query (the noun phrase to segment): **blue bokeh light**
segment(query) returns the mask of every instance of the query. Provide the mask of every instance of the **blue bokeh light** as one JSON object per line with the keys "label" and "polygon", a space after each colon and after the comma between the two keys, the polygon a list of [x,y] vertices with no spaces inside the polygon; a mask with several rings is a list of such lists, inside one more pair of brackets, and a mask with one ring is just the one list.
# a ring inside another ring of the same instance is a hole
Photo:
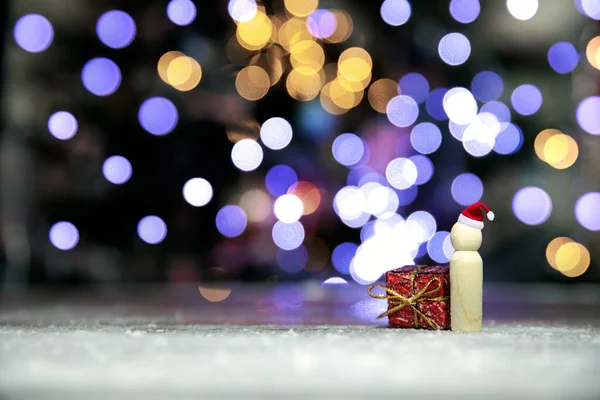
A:
{"label": "blue bokeh light", "polygon": [[416,182],[414,183],[417,185],[422,185],[428,182],[432,178],[434,171],[434,165],[432,161],[427,157],[423,155],[415,155],[408,158],[416,165],[418,173]]}
{"label": "blue bokeh light", "polygon": [[334,141],[332,145],[332,152],[336,161],[345,166],[350,166],[355,165],[361,161],[365,153],[365,143],[361,138],[351,133],[345,133],[338,136]]}
{"label": "blue bokeh light", "polygon": [[55,137],[60,140],[67,140],[73,137],[77,133],[78,127],[78,123],[75,117],[71,113],[64,111],[60,111],[55,113],[49,118],[48,123],[48,129],[51,134]]}
{"label": "blue bokeh light", "polygon": [[307,250],[304,246],[300,246],[294,249],[288,250],[278,249],[277,256],[277,261],[280,267],[285,271],[291,274],[294,274],[299,272],[305,268],[307,264],[309,259],[309,255]]}
{"label": "blue bokeh light", "polygon": [[520,189],[513,198],[512,206],[515,216],[522,222],[528,225],[539,225],[546,221],[550,217],[552,210],[552,202],[550,197],[542,188],[530,186]]}
{"label": "blue bokeh light", "polygon": [[178,121],[178,114],[177,109],[171,101],[163,97],[152,97],[143,102],[139,109],[138,116],[139,121],[144,130],[153,135],[160,136],[170,133],[175,127]]}
{"label": "blue bokeh light", "polygon": [[266,188],[272,195],[278,197],[287,193],[290,187],[298,182],[298,178],[296,172],[290,167],[286,165],[277,165],[268,170],[265,180]]}
{"label": "blue bokeh light", "polygon": [[600,135],[600,111],[600,96],[591,96],[582,100],[579,104],[576,110],[576,118],[579,125],[583,130],[593,135]]}
{"label": "blue bokeh light", "polygon": [[427,251],[431,259],[436,262],[442,264],[448,263],[449,259],[444,249],[444,243],[447,239],[450,233],[446,231],[437,231],[433,236],[427,243]]}
{"label": "blue bokeh light", "polygon": [[105,178],[110,182],[117,185],[125,183],[129,180],[132,175],[132,166],[130,162],[123,156],[116,155],[107,158],[103,164],[102,170]]}
{"label": "blue bokeh light", "polygon": [[453,181],[451,187],[451,193],[454,200],[459,204],[463,206],[468,206],[478,201],[482,198],[484,190],[482,181],[475,175],[471,173],[464,173],[457,176]]}
{"label": "blue bokeh light", "polygon": [[413,98],[417,104],[421,104],[426,100],[430,90],[429,82],[427,80],[424,76],[418,73],[408,73],[401,78],[399,82],[400,94],[409,96]]}
{"label": "blue bokeh light", "polygon": [[449,8],[450,13],[454,19],[458,22],[465,24],[470,23],[476,20],[480,13],[481,8],[479,0],[451,0]]}
{"label": "blue bokeh light", "polygon": [[218,231],[225,237],[232,238],[239,236],[245,231],[247,224],[247,218],[245,212],[240,207],[233,205],[227,205],[219,210],[216,216],[216,226]]}
{"label": "blue bokeh light", "polygon": [[499,154],[507,155],[516,153],[522,147],[524,140],[524,136],[522,130],[516,125],[510,122],[496,137],[495,144],[493,150]]}
{"label": "blue bokeh light", "polygon": [[480,113],[488,113],[492,114],[497,118],[499,123],[505,124],[511,122],[511,114],[510,110],[507,105],[501,102],[497,101],[492,101],[485,104],[481,107]]}
{"label": "blue bokeh light", "polygon": [[51,243],[57,248],[64,251],[70,250],[74,248],[77,244],[79,240],[79,231],[71,222],[62,221],[58,222],[52,226],[49,232],[49,238]]}
{"label": "blue bokeh light", "polygon": [[577,67],[579,60],[579,55],[574,45],[568,42],[559,42],[550,47],[547,55],[549,64],[553,70],[560,74],[566,74],[572,72]]}
{"label": "blue bokeh light", "polygon": [[441,59],[447,64],[453,66],[461,65],[467,61],[471,53],[471,47],[470,42],[466,36],[457,32],[446,34],[440,41],[438,47],[438,52]]}
{"label": "blue bokeh light", "polygon": [[52,24],[44,16],[37,14],[29,14],[23,16],[16,22],[13,33],[15,40],[20,47],[24,50],[31,53],[38,53],[47,49],[52,43],[54,35]]}
{"label": "blue bokeh light", "polygon": [[488,102],[496,100],[501,96],[504,90],[504,86],[502,78],[496,73],[492,71],[482,71],[473,77],[471,84],[471,91],[476,99],[482,102]]}
{"label": "blue bokeh light", "polygon": [[578,199],[575,206],[575,216],[580,225],[585,228],[592,231],[600,231],[600,193],[596,192],[591,192],[585,194]]}
{"label": "blue bokeh light", "polygon": [[442,136],[441,132],[437,126],[428,122],[417,124],[411,131],[410,140],[414,149],[420,153],[425,154],[430,154],[436,151],[440,147],[442,140]]}
{"label": "blue bokeh light", "polygon": [[138,234],[141,239],[145,242],[149,244],[157,244],[162,242],[165,238],[167,234],[167,228],[166,223],[159,217],[154,215],[150,215],[141,219],[138,224],[137,229]]}
{"label": "blue bokeh light", "polygon": [[395,190],[398,196],[399,202],[399,206],[406,206],[411,204],[416,198],[418,194],[418,187],[414,185],[406,189],[400,190]]}
{"label": "blue bokeh light", "polygon": [[83,84],[88,91],[98,96],[107,96],[113,93],[119,88],[121,81],[121,72],[116,63],[109,59],[100,57],[89,60],[83,67],[81,77]]}
{"label": "blue bokeh light", "polygon": [[380,9],[380,13],[383,21],[392,26],[399,26],[405,24],[410,18],[412,11],[410,3],[406,0],[385,0],[382,4]]}
{"label": "blue bokeh light", "polygon": [[443,101],[444,97],[449,90],[446,88],[436,88],[430,92],[427,98],[426,103],[426,109],[429,115],[434,119],[441,121],[448,120],[448,117],[445,110],[443,106]]}
{"label": "blue bokeh light", "polygon": [[338,245],[334,250],[332,254],[332,263],[335,269],[339,272],[346,275],[350,273],[350,264],[352,260],[355,255],[358,248],[357,244],[350,242],[346,242]]}
{"label": "blue bokeh light", "polygon": [[110,48],[119,49],[126,47],[134,40],[136,33],[136,25],[132,17],[128,14],[119,10],[112,10],[104,13],[98,20],[96,26],[96,32],[101,42]]}
{"label": "blue bokeh light", "polygon": [[542,94],[538,88],[530,84],[525,84],[516,88],[511,95],[511,102],[514,110],[521,115],[528,116],[535,114],[540,108],[543,101]]}
{"label": "blue bokeh light", "polygon": [[302,245],[305,237],[305,231],[303,226],[300,221],[298,221],[291,223],[284,223],[278,220],[275,224],[272,230],[272,237],[275,244],[280,248],[284,250],[293,250]]}
{"label": "blue bokeh light", "polygon": [[413,124],[417,120],[419,113],[419,108],[416,102],[412,97],[405,95],[400,95],[391,99],[388,104],[386,113],[390,122],[399,127],[407,127]]}
{"label": "blue bokeh light", "polygon": [[197,12],[195,4],[190,0],[171,0],[167,7],[167,13],[168,17],[171,21],[177,25],[182,26],[186,26],[190,24],[195,20]]}

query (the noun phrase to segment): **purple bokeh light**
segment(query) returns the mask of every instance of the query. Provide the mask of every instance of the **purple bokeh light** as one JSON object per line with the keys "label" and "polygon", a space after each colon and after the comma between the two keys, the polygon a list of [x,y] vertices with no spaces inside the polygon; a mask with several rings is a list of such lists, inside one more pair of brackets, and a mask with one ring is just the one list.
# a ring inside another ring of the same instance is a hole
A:
{"label": "purple bokeh light", "polygon": [[412,203],[416,198],[418,194],[418,187],[414,185],[406,189],[400,190],[395,190],[398,196],[399,202],[399,206],[406,206]]}
{"label": "purple bokeh light", "polygon": [[77,132],[78,128],[78,124],[76,119],[71,113],[64,111],[60,111],[55,113],[49,118],[48,123],[48,129],[51,134],[56,138],[60,140],[67,140],[73,137]]}
{"label": "purple bokeh light", "polygon": [[182,26],[186,26],[192,23],[196,17],[197,12],[195,4],[190,0],[171,0],[167,7],[167,13],[168,17],[171,21],[177,25]]}
{"label": "purple bokeh light", "polygon": [[304,246],[300,246],[292,250],[288,250],[278,249],[277,256],[277,261],[282,270],[292,274],[297,273],[304,269],[307,264],[309,259],[309,255],[307,250]]}
{"label": "purple bokeh light", "polygon": [[492,114],[497,118],[500,123],[505,124],[509,123],[511,120],[511,114],[510,110],[507,105],[501,102],[497,101],[492,101],[485,104],[481,107],[480,113],[488,113]]}
{"label": "purple bokeh light", "polygon": [[355,255],[358,248],[357,244],[350,242],[346,242],[338,245],[334,250],[331,257],[334,268],[339,272],[346,275],[350,273],[350,266],[351,262]]}
{"label": "purple bokeh light", "polygon": [[484,190],[482,181],[475,175],[471,173],[464,173],[457,176],[453,181],[451,187],[451,193],[454,200],[459,204],[463,206],[468,206],[478,201],[482,198]]}
{"label": "purple bokeh light", "polygon": [[336,161],[345,166],[352,166],[357,164],[362,160],[365,153],[365,142],[359,137],[351,133],[345,133],[338,136],[334,141],[332,145],[332,152]]}
{"label": "purple bokeh light", "polygon": [[502,94],[504,89],[503,80],[499,75],[492,71],[483,71],[474,76],[471,85],[471,91],[476,99],[483,102],[487,102],[497,100]]}
{"label": "purple bokeh light", "polygon": [[412,11],[410,3],[406,0],[385,0],[382,4],[380,9],[380,13],[383,21],[392,26],[399,26],[405,24],[410,18]]}
{"label": "purple bokeh light", "polygon": [[73,249],[77,244],[79,240],[79,233],[76,227],[72,223],[64,221],[55,223],[50,229],[49,234],[50,242],[57,248],[65,251]]}
{"label": "purple bokeh light", "polygon": [[407,127],[413,124],[417,120],[419,113],[419,107],[412,97],[405,95],[399,95],[390,100],[387,106],[387,115],[390,122],[399,127]]}
{"label": "purple bokeh light", "polygon": [[579,104],[576,110],[576,118],[579,125],[583,130],[593,135],[600,135],[600,96],[592,96],[582,100]]}
{"label": "purple bokeh light", "polygon": [[566,74],[572,72],[577,67],[579,60],[579,55],[574,45],[568,42],[558,42],[549,49],[547,57],[549,64],[553,70],[560,74]]}
{"label": "purple bokeh light", "polygon": [[444,249],[444,244],[450,233],[446,231],[437,231],[433,236],[427,243],[427,252],[432,260],[437,263],[444,264],[449,262],[449,258],[448,258]]}
{"label": "purple bokeh light", "polygon": [[113,93],[119,88],[121,81],[121,72],[116,63],[109,59],[100,57],[89,60],[83,67],[81,77],[83,84],[88,91],[98,96],[107,96]]}
{"label": "purple bokeh light", "polygon": [[451,0],[449,8],[450,13],[454,19],[458,22],[465,24],[471,23],[476,20],[480,13],[481,8],[480,5],[479,0]]}
{"label": "purple bokeh light", "polygon": [[219,210],[216,216],[216,226],[218,231],[225,237],[232,238],[239,236],[245,231],[247,224],[247,218],[245,213],[240,207],[233,205],[227,205]]}
{"label": "purple bokeh light", "polygon": [[154,215],[150,215],[145,217],[140,220],[137,227],[137,231],[140,238],[145,242],[149,244],[157,244],[162,242],[165,238],[167,234],[167,227],[164,221],[159,217]]}
{"label": "purple bokeh light", "polygon": [[457,66],[462,64],[467,61],[471,53],[471,47],[470,42],[466,36],[457,32],[446,34],[440,41],[438,47],[438,53],[443,62],[451,66]]}
{"label": "purple bokeh light", "polygon": [[128,46],[134,40],[136,33],[136,25],[132,17],[128,14],[120,10],[112,10],[104,13],[98,20],[96,26],[96,31],[98,36],[102,43],[111,48],[120,49]]}
{"label": "purple bokeh light", "polygon": [[583,13],[592,19],[596,20],[600,20],[600,1],[598,0],[582,0],[580,3],[581,11],[582,9]]}
{"label": "purple bokeh light", "polygon": [[541,107],[543,100],[542,94],[538,88],[533,85],[525,84],[516,88],[511,95],[511,101],[513,108],[518,113],[525,116],[529,116],[535,114]]}
{"label": "purple bokeh light", "polygon": [[600,192],[591,192],[585,194],[578,199],[575,206],[575,216],[580,225],[589,230],[594,231],[600,231]]}
{"label": "purple bokeh light", "polygon": [[515,153],[522,147],[524,140],[524,136],[522,130],[516,125],[510,122],[496,137],[495,144],[493,149],[496,153],[506,155]]}
{"label": "purple bokeh light", "polygon": [[315,37],[320,39],[324,39],[332,35],[335,31],[337,27],[337,20],[335,16],[331,11],[324,9],[316,9],[312,14],[307,17],[306,24],[308,30],[311,35]]}
{"label": "purple bokeh light", "polygon": [[520,189],[513,198],[512,205],[513,211],[516,217],[522,222],[528,225],[538,225],[543,223],[550,217],[552,210],[552,202],[550,197],[542,188],[530,186]]}
{"label": "purple bokeh light", "polygon": [[44,16],[37,14],[29,14],[23,16],[16,22],[13,33],[15,40],[20,47],[24,50],[31,53],[38,53],[47,49],[52,43],[54,35],[52,24]]}
{"label": "purple bokeh light", "polygon": [[266,188],[272,195],[278,197],[287,193],[290,187],[298,182],[298,178],[296,172],[290,167],[286,165],[276,165],[267,172],[265,179]]}
{"label": "purple bokeh light", "polygon": [[272,230],[272,237],[275,244],[280,248],[284,250],[293,250],[302,245],[305,237],[305,231],[303,226],[299,220],[293,223],[284,223],[278,220],[275,224]]}
{"label": "purple bokeh light", "polygon": [[153,135],[160,136],[170,133],[176,127],[178,120],[178,111],[174,104],[169,100],[163,97],[153,97],[144,101],[140,107],[138,114],[138,119],[143,129]]}
{"label": "purple bokeh light", "polygon": [[428,122],[424,122],[415,126],[411,131],[410,138],[411,143],[414,149],[420,153],[425,154],[430,154],[436,151],[440,147],[442,140],[442,136],[441,132],[437,126]]}
{"label": "purple bokeh light", "polygon": [[418,173],[416,182],[414,183],[417,185],[422,185],[428,182],[432,178],[434,171],[434,166],[432,161],[427,157],[423,155],[415,155],[408,158],[416,165]]}
{"label": "purple bokeh light", "polygon": [[430,90],[429,84],[426,78],[422,75],[418,73],[408,73],[401,78],[399,82],[400,92],[402,95],[406,95],[412,97],[417,104],[421,104],[426,100]]}
{"label": "purple bokeh light", "polygon": [[104,177],[110,182],[114,184],[122,184],[127,182],[130,178],[132,174],[132,166],[130,162],[123,156],[116,155],[110,157],[106,159],[103,165],[102,169]]}
{"label": "purple bokeh light", "polygon": [[446,88],[436,88],[430,92],[427,98],[426,103],[426,109],[429,115],[434,119],[442,121],[449,119],[443,106],[443,101],[444,97],[449,90]]}

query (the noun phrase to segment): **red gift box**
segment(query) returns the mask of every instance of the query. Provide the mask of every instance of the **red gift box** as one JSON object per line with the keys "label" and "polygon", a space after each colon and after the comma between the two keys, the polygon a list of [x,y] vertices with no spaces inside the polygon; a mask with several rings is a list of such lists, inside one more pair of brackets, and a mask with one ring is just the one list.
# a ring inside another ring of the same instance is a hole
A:
{"label": "red gift box", "polygon": [[[386,286],[378,285],[372,285],[368,291],[371,297],[388,300],[388,310],[377,318],[388,317],[389,324],[394,327],[445,330],[450,328],[450,306],[449,295],[450,291],[449,278],[449,268],[445,266],[418,266],[406,266],[386,273]],[[371,291],[377,287],[384,289],[386,294],[375,294]]]}

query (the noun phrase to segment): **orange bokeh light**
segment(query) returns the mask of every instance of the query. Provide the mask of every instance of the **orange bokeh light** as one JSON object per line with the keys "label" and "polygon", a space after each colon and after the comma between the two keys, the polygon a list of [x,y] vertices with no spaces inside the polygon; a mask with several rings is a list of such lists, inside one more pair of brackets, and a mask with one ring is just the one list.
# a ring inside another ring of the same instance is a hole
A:
{"label": "orange bokeh light", "polygon": [[318,208],[320,204],[321,200],[321,194],[319,190],[315,185],[310,182],[304,181],[299,181],[293,185],[288,189],[288,193],[296,195],[302,202],[304,207],[303,215],[309,215],[315,212]]}

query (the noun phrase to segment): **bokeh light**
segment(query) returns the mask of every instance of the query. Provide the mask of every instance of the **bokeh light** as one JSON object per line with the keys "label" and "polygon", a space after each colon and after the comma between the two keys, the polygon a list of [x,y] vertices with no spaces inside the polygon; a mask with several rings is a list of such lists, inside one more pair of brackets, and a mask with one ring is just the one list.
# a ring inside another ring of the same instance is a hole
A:
{"label": "bokeh light", "polygon": [[318,71],[312,70],[311,67],[301,67],[304,72],[308,72],[310,69],[310,73],[302,73],[299,69],[294,68],[288,75],[286,81],[286,89],[291,97],[299,101],[310,101],[320,94],[319,93],[323,87],[324,79],[324,73],[322,69]]}
{"label": "bokeh light", "polygon": [[415,184],[415,186],[410,186],[409,188],[401,190],[395,190],[398,195],[399,201],[399,205],[402,206],[406,206],[411,204],[416,198],[418,194],[418,188]]}
{"label": "bokeh light", "polygon": [[132,166],[130,162],[124,156],[115,155],[107,158],[104,162],[102,167],[102,171],[105,178],[110,182],[114,184],[123,184],[127,182],[131,178],[132,174]]}
{"label": "bokeh light", "polygon": [[515,18],[523,21],[531,19],[537,12],[539,5],[537,0],[507,0],[506,3],[507,8],[510,14]]}
{"label": "bokeh light", "polygon": [[309,259],[309,255],[307,250],[304,246],[300,246],[294,249],[288,250],[278,249],[277,256],[277,261],[282,270],[292,274],[297,273],[301,271],[305,268],[307,264]]}
{"label": "bokeh light", "polygon": [[409,229],[414,239],[419,243],[423,243],[427,241],[432,238],[435,233],[437,229],[437,224],[435,219],[429,212],[425,211],[416,211],[409,215],[406,221],[406,228]]}
{"label": "bokeh light", "polygon": [[284,0],[285,7],[288,12],[297,17],[305,17],[311,14],[317,9],[319,1],[317,0]]}
{"label": "bokeh light", "polygon": [[477,102],[469,90],[461,87],[451,88],[444,96],[442,104],[445,111],[451,121],[457,124],[462,125],[468,124],[474,119],[477,114],[478,110]]}
{"label": "bokeh light", "polygon": [[292,127],[288,121],[283,118],[277,117],[273,117],[264,122],[260,130],[260,138],[265,146],[273,150],[279,150],[284,148],[291,142],[293,133]]}
{"label": "bokeh light", "polygon": [[121,72],[116,63],[109,59],[100,57],[89,60],[83,67],[81,77],[83,84],[88,91],[98,96],[107,96],[115,92],[119,87],[122,79]]}
{"label": "bokeh light", "polygon": [[447,64],[453,66],[461,65],[469,58],[471,51],[471,44],[467,37],[460,33],[454,32],[446,35],[440,40],[438,47],[438,52],[441,59]]}
{"label": "bokeh light", "polygon": [[347,281],[340,277],[332,277],[327,279],[321,284],[324,286],[334,286],[347,285],[348,283]]}
{"label": "bokeh light", "polygon": [[49,234],[49,239],[52,244],[57,248],[65,251],[73,249],[77,244],[79,240],[79,233],[76,227],[72,223],[64,221],[55,223],[50,229]]}
{"label": "bokeh light", "polygon": [[592,96],[584,99],[580,102],[576,110],[576,118],[579,125],[583,130],[593,135],[600,135],[600,96]]}
{"label": "bokeh light", "polygon": [[[364,218],[365,214],[368,216],[364,211],[366,204],[366,199],[363,191],[356,187],[350,186],[346,186],[339,190],[335,196],[333,204],[334,206],[334,210],[342,221],[347,221],[360,220]],[[365,221],[358,226],[364,225],[368,221]]]}
{"label": "bokeh light", "polygon": [[507,126],[507,124],[511,122],[511,114],[510,110],[507,105],[501,102],[497,101],[490,101],[482,106],[480,112],[481,114],[485,113],[489,113],[495,116],[497,120],[501,125],[503,127]]}
{"label": "bokeh light", "polygon": [[260,99],[266,95],[270,87],[270,79],[268,73],[261,67],[254,65],[249,65],[251,66],[244,67],[236,76],[235,84],[238,94],[245,99],[251,101],[255,101]]}
{"label": "bokeh light", "polygon": [[412,72],[405,75],[401,78],[398,84],[400,90],[400,94],[409,96],[414,99],[417,104],[420,104],[426,101],[428,95],[430,90],[429,82],[427,80],[424,76],[416,72]]}
{"label": "bokeh light", "polygon": [[206,179],[202,178],[192,178],[185,183],[183,189],[183,196],[186,202],[195,207],[200,207],[204,206],[209,203],[213,196],[213,190],[212,186]]}
{"label": "bokeh light", "polygon": [[272,201],[269,195],[263,191],[258,189],[254,189],[246,192],[240,197],[239,205],[246,214],[248,221],[255,223],[265,221],[268,216],[270,215],[272,207]]}
{"label": "bokeh light", "polygon": [[414,162],[407,158],[400,157],[391,161],[386,168],[386,177],[391,186],[397,189],[406,189],[415,184],[418,176],[418,171]]}
{"label": "bokeh light", "polygon": [[154,215],[150,215],[141,219],[138,224],[137,228],[137,232],[141,240],[149,244],[158,244],[162,242],[166,237],[167,233],[167,226],[165,222],[159,217]]}
{"label": "bokeh light", "polygon": [[278,220],[285,223],[290,224],[299,220],[303,213],[304,212],[303,203],[298,197],[292,194],[284,194],[277,199],[274,204],[274,213]]}
{"label": "bokeh light", "polygon": [[232,288],[221,288],[207,287],[199,285],[198,290],[202,297],[210,302],[215,303],[223,301],[227,299],[232,292]]}
{"label": "bokeh light", "polygon": [[476,20],[480,13],[480,5],[479,0],[451,0],[449,7],[449,11],[452,16],[456,21],[461,23],[466,24],[470,23]]}
{"label": "bokeh light", "polygon": [[73,137],[77,132],[78,128],[78,124],[76,119],[71,113],[64,111],[60,111],[51,115],[48,121],[48,129],[51,134],[56,138],[60,140],[67,140]]}
{"label": "bokeh light", "polygon": [[413,162],[417,168],[418,173],[417,178],[415,182],[416,185],[422,185],[426,183],[430,180],[433,175],[434,171],[434,166],[432,161],[427,157],[423,155],[415,155],[408,158]]}
{"label": "bokeh light", "polygon": [[531,186],[520,189],[513,197],[512,206],[515,216],[522,222],[528,225],[539,225],[546,221],[550,217],[552,210],[552,202],[550,197],[542,188]]}
{"label": "bokeh light", "polygon": [[267,190],[274,196],[280,196],[288,192],[288,189],[293,185],[298,182],[298,178],[296,172],[290,167],[286,165],[277,165],[268,170],[265,180]]}
{"label": "bokeh light", "polygon": [[228,205],[221,208],[218,212],[215,220],[217,229],[224,237],[233,238],[239,236],[245,231],[247,224],[247,218],[245,212],[238,206],[232,205]]}
{"label": "bokeh light", "polygon": [[400,95],[391,99],[388,104],[386,112],[390,122],[399,127],[407,127],[413,124],[417,120],[419,113],[419,109],[417,104],[414,99],[406,95]]}
{"label": "bokeh light", "polygon": [[430,92],[427,98],[426,103],[426,109],[429,115],[434,119],[441,121],[447,120],[448,118],[443,106],[443,100],[445,95],[449,90],[445,88],[436,88]]}
{"label": "bokeh light", "polygon": [[464,173],[457,176],[453,181],[451,187],[451,193],[454,200],[459,204],[463,206],[468,206],[478,201],[482,198],[484,190],[482,181],[475,175],[471,173]]}
{"label": "bokeh light", "polygon": [[573,165],[577,160],[579,153],[579,149],[578,145],[573,138],[555,129],[545,129],[537,135],[533,145],[537,156],[543,161],[557,169],[566,169]]}
{"label": "bokeh light", "polygon": [[427,243],[427,252],[431,259],[436,262],[442,264],[448,263],[450,259],[449,258],[444,250],[444,244],[450,235],[450,233],[446,231],[437,231],[433,236]]}
{"label": "bokeh light", "polygon": [[37,14],[28,14],[19,18],[15,25],[13,34],[16,42],[23,50],[32,53],[38,53],[47,49],[52,43],[54,35],[52,24],[44,16]]}
{"label": "bokeh light", "polygon": [[556,258],[556,254],[562,245],[568,243],[573,242],[573,240],[567,237],[558,237],[550,241],[546,249],[546,259],[549,264],[553,269],[557,269]]}
{"label": "bokeh light", "polygon": [[392,26],[399,26],[405,24],[410,18],[412,10],[410,3],[406,0],[385,0],[382,4],[380,8],[380,13],[383,21]]}
{"label": "bokeh light", "polygon": [[323,9],[318,9],[308,16],[306,22],[306,26],[311,35],[319,39],[323,39],[327,38],[331,36],[335,33],[337,26],[337,20],[335,14],[329,10]]}
{"label": "bokeh light", "polygon": [[498,74],[492,71],[483,71],[474,76],[471,83],[471,91],[477,100],[484,102],[488,102],[496,100],[502,95],[504,88],[503,80]]}
{"label": "bokeh light", "polygon": [[591,39],[586,47],[586,57],[591,66],[597,69],[600,69],[600,36],[597,36]]}
{"label": "bokeh light", "polygon": [[309,215],[315,212],[318,208],[321,202],[321,192],[313,183],[305,181],[299,181],[289,186],[288,193],[297,196],[301,201],[303,206],[303,210],[302,215]]}
{"label": "bokeh light", "polygon": [[358,248],[357,244],[350,242],[345,242],[340,244],[336,247],[332,253],[332,263],[335,269],[339,272],[346,275],[350,273],[350,266],[351,262],[355,255]]}
{"label": "bokeh light", "polygon": [[585,194],[578,199],[575,205],[575,216],[580,225],[591,231],[600,231],[600,192],[591,192]]}
{"label": "bokeh light", "polygon": [[124,11],[118,10],[110,10],[101,15],[96,24],[96,32],[101,42],[110,48],[119,49],[127,47],[134,40],[136,33],[136,25],[132,17]]}
{"label": "bokeh light", "polygon": [[280,249],[287,250],[293,250],[301,246],[305,237],[305,231],[303,225],[299,221],[289,224],[279,221],[275,223],[272,232],[272,237],[274,242]]}
{"label": "bokeh light", "polygon": [[595,20],[600,20],[600,2],[597,0],[581,0],[581,9],[583,10],[584,14],[591,18]]}
{"label": "bokeh light", "polygon": [[524,140],[524,136],[522,130],[516,125],[510,122],[496,137],[495,144],[493,150],[499,154],[507,155],[512,154],[516,152],[522,147]]}
{"label": "bokeh light", "polygon": [[547,57],[549,64],[553,70],[560,74],[564,74],[572,72],[576,68],[579,61],[579,55],[574,45],[568,42],[558,42],[550,47]]}
{"label": "bokeh light", "polygon": [[259,143],[251,139],[243,139],[234,144],[231,154],[231,158],[235,166],[239,169],[246,172],[252,171],[259,167],[263,160],[263,150]]}
{"label": "bokeh light", "polygon": [[417,124],[411,131],[410,140],[414,149],[420,153],[425,154],[430,154],[436,151],[440,147],[442,140],[442,136],[441,132],[437,126],[428,122]]}
{"label": "bokeh light", "polygon": [[496,138],[501,129],[501,125],[496,116],[490,113],[479,113],[464,131],[462,138],[463,146],[466,152],[475,157],[482,157],[490,153],[494,147]]}
{"label": "bokeh light", "polygon": [[398,86],[394,80],[383,78],[372,83],[368,91],[368,100],[372,108],[379,113],[385,114],[387,110],[387,106],[391,99],[400,94]]}
{"label": "bokeh light", "polygon": [[345,166],[351,166],[356,164],[362,159],[365,152],[365,145],[362,139],[354,134],[350,133],[345,133],[338,136],[334,141],[332,145],[332,152],[336,161]]}
{"label": "bokeh light", "polygon": [[171,0],[167,6],[167,15],[170,20],[175,24],[181,26],[186,26],[190,24],[195,20],[197,12],[195,4],[190,0]]}
{"label": "bokeh light", "polygon": [[333,43],[341,43],[347,40],[353,32],[353,21],[350,15],[346,12],[342,10],[332,10],[336,18],[336,23],[337,21],[335,32],[330,36],[324,39],[326,42]]}
{"label": "bokeh light", "polygon": [[250,21],[238,23],[236,33],[236,37],[240,45],[247,50],[260,50],[268,44],[272,37],[274,30],[272,20],[262,11],[258,11]]}
{"label": "bokeh light", "polygon": [[534,86],[527,83],[516,88],[511,95],[511,102],[514,110],[521,115],[528,116],[532,115],[538,111],[542,104],[543,99],[540,90]]}
{"label": "bokeh light", "polygon": [[182,54],[170,60],[166,69],[166,78],[165,82],[180,91],[189,91],[195,88],[201,80],[202,76],[202,70],[200,64],[194,59]]}
{"label": "bokeh light", "polygon": [[257,12],[258,8],[255,0],[229,0],[228,7],[228,12],[232,19],[238,22],[247,22],[253,19]]}
{"label": "bokeh light", "polygon": [[590,265],[591,259],[589,252],[584,246],[579,243],[573,242],[569,242],[561,245],[561,246],[556,253],[556,269],[560,271],[564,275],[568,277],[573,278],[583,275],[588,269]]}
{"label": "bokeh light", "polygon": [[143,102],[139,109],[138,115],[138,119],[143,129],[152,135],[159,136],[165,135],[173,131],[177,124],[179,118],[177,109],[171,101],[163,97],[151,97]]}

